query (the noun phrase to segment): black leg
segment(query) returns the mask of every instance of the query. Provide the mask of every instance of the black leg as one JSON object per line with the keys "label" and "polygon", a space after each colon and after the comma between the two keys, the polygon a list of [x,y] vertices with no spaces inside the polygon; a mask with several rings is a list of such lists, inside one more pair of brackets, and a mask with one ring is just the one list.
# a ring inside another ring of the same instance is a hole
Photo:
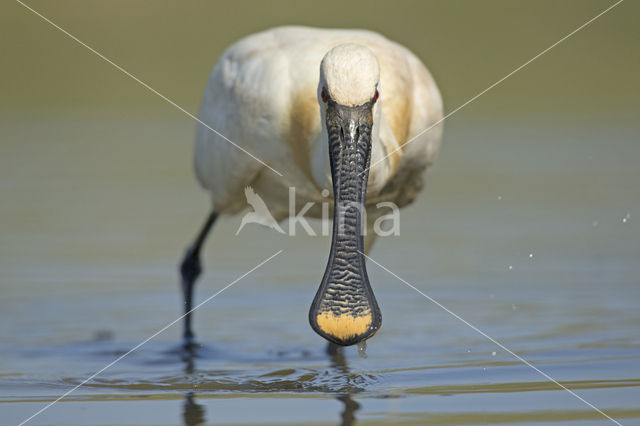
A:
{"label": "black leg", "polygon": [[185,348],[193,345],[194,341],[194,336],[191,325],[192,313],[193,290],[196,281],[202,271],[200,259],[200,252],[203,244],[218,215],[216,212],[211,212],[204,225],[200,231],[194,242],[187,250],[180,266],[185,315],[184,322],[184,331],[183,335]]}

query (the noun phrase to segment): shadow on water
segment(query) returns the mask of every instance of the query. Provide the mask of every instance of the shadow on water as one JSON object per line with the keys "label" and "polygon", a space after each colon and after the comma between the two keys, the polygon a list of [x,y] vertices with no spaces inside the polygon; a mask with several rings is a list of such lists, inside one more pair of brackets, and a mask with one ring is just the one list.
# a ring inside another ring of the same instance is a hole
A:
{"label": "shadow on water", "polygon": [[[192,392],[188,392],[184,394],[183,413],[182,411],[183,422],[185,426],[195,426],[207,423],[205,405],[196,403],[196,393]],[[343,408],[340,414],[340,421],[338,424],[342,426],[351,426],[355,424],[356,420],[356,412],[362,407],[352,397],[355,392],[364,390],[357,385],[353,387],[354,392],[343,392],[335,394],[337,400],[343,404]],[[338,351],[330,355],[330,370],[333,375],[337,377],[341,377],[346,383],[347,390],[355,375],[351,372],[348,366],[347,361],[342,351]],[[184,375],[191,376],[197,372],[196,365],[196,361],[198,357],[198,347],[184,348],[182,356],[182,361],[184,364]],[[276,386],[272,391],[277,392],[282,390]]]}

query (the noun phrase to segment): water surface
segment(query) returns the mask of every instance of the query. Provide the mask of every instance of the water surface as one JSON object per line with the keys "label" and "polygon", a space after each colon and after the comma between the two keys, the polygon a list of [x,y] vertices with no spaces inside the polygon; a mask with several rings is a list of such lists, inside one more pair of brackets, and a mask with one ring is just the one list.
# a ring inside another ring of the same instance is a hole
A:
{"label": "water surface", "polygon": [[[329,243],[327,237],[286,237],[252,224],[235,237],[240,218],[222,218],[206,247],[204,274],[196,290],[201,301],[282,248],[281,254],[197,310],[194,323],[202,347],[190,355],[179,348],[180,326],[173,326],[32,420],[29,424],[354,424],[422,424],[445,425],[492,424],[609,424],[609,420],[380,268],[370,263],[370,278],[383,312],[383,328],[368,344],[366,360],[352,347],[341,357],[329,357],[306,321],[307,311],[324,270]],[[447,126],[444,148],[419,202],[402,212],[401,236],[380,238],[371,257],[625,425],[640,423],[640,264],[640,182],[638,128],[633,122],[559,121],[552,117],[501,120],[460,115]],[[209,202],[191,177],[190,160],[193,123],[178,115],[84,114],[76,111],[58,115],[4,115],[0,131],[0,289],[0,424],[18,424],[176,318],[181,313],[175,265],[205,216]]]}

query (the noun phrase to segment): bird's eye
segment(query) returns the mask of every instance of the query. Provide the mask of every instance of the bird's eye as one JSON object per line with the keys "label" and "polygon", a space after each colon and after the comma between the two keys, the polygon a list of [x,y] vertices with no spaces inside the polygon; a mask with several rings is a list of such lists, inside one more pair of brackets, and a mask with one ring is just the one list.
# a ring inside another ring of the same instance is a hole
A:
{"label": "bird's eye", "polygon": [[379,91],[376,89],[373,99],[374,103],[378,100],[379,96]]}
{"label": "bird's eye", "polygon": [[321,92],[321,97],[324,103],[325,101],[325,104],[328,100],[328,95],[327,91],[325,87],[324,86]]}

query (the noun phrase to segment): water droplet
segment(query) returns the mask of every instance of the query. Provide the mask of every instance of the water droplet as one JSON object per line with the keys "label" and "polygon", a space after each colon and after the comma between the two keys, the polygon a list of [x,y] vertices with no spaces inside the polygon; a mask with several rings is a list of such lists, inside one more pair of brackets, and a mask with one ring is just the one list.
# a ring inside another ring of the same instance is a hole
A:
{"label": "water droplet", "polygon": [[528,257],[531,259],[533,259],[534,256],[533,253],[530,253]]}
{"label": "water droplet", "polygon": [[509,270],[513,270],[513,266],[511,265],[509,265],[508,268]]}
{"label": "water droplet", "polygon": [[358,350],[358,355],[362,358],[367,358],[367,356],[366,352],[367,346],[366,341],[361,341],[357,344]]}
{"label": "water droplet", "polygon": [[496,351],[494,351],[490,354],[493,356],[496,356],[497,352],[496,354]]}
{"label": "water droplet", "polygon": [[502,200],[502,196],[499,196],[497,197],[498,201]]}
{"label": "water droplet", "polygon": [[592,222],[592,226],[594,227],[597,227],[599,223],[597,220],[595,220]]}
{"label": "water droplet", "polygon": [[631,217],[629,212],[627,212],[625,216],[622,218],[622,222],[624,223],[628,222],[628,221],[630,218]]}

